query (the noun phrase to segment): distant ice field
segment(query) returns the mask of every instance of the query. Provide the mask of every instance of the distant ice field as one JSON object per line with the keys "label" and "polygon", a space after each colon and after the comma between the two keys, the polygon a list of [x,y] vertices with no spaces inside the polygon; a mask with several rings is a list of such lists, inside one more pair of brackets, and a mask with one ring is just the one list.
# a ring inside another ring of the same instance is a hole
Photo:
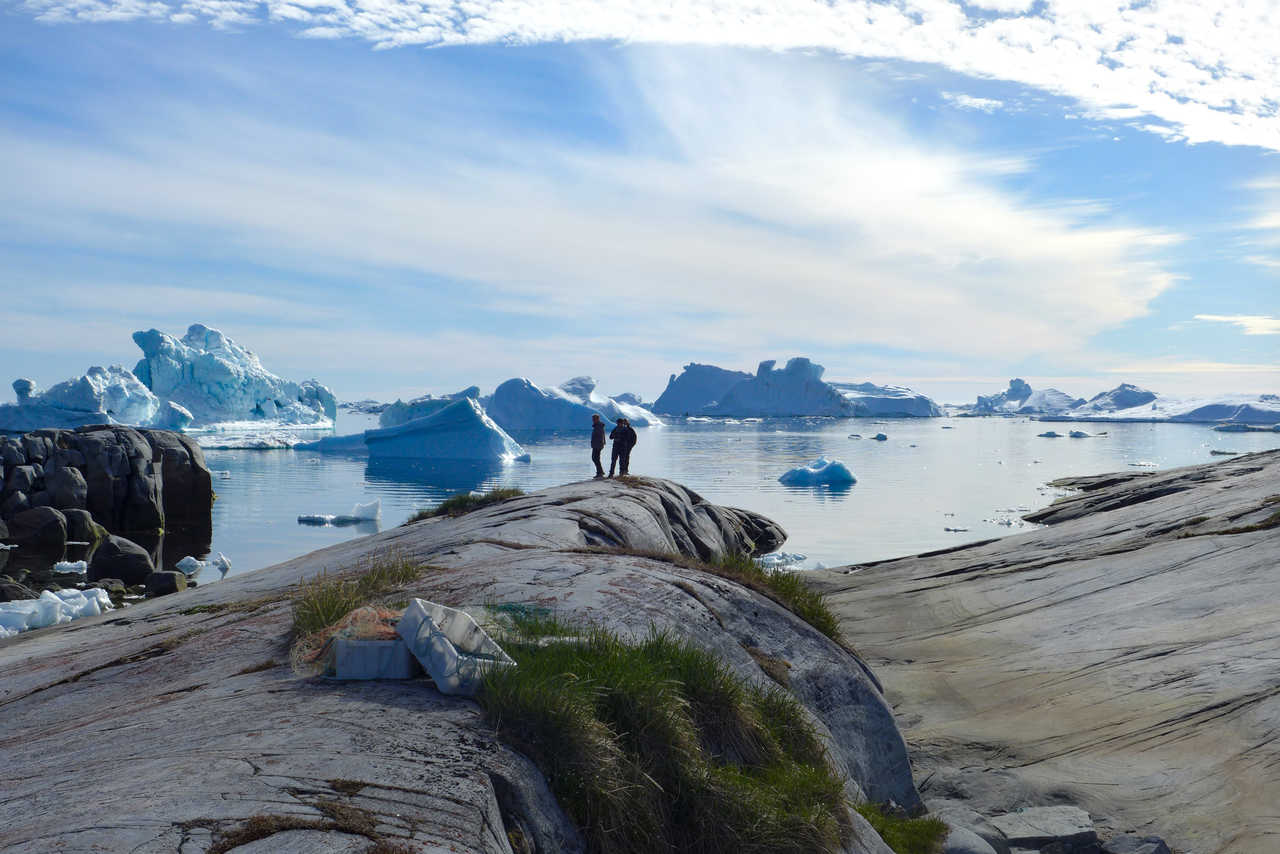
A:
{"label": "distant ice field", "polygon": [[[1157,423],[1046,423],[1019,418],[939,418],[904,420],[795,418],[742,421],[672,419],[666,427],[642,429],[631,462],[631,473],[675,479],[713,502],[759,511],[780,523],[790,535],[785,550],[808,556],[801,569],[878,560],[958,545],[1028,529],[1018,517],[1062,494],[1045,484],[1058,477],[1213,462],[1212,449],[1246,452],[1280,447],[1280,433],[1217,433],[1208,425]],[[206,451],[208,464],[216,473],[213,554],[222,551],[233,560],[233,575],[261,568],[339,541],[373,532],[373,526],[321,527],[298,525],[299,514],[345,514],[353,504],[382,499],[382,527],[398,525],[415,512],[460,491],[515,487],[530,491],[591,476],[589,425],[579,435],[518,433],[515,437],[532,456],[532,463],[434,468],[420,464],[282,450]],[[843,461],[858,480],[851,486],[794,487],[777,482],[780,475],[819,457]],[[336,432],[349,433],[376,426],[376,417],[341,412]],[[1071,429],[1104,436],[1065,438]],[[1064,438],[1039,438],[1050,426]],[[887,434],[887,441],[872,441],[877,432]]]}

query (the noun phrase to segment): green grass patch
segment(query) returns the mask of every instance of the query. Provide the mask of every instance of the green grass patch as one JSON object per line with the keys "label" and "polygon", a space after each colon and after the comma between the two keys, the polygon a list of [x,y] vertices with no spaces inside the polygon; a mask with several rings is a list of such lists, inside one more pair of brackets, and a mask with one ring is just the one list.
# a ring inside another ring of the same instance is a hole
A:
{"label": "green grass patch", "polygon": [[292,604],[294,635],[306,636],[332,626],[356,608],[372,603],[380,597],[420,577],[425,568],[396,553],[379,553],[361,560],[351,572],[332,575],[324,573],[300,584]]}
{"label": "green grass patch", "polygon": [[491,672],[478,698],[499,737],[532,759],[547,777],[558,801],[582,831],[591,851],[609,854],[632,852],[836,852],[851,832],[841,779],[832,771],[821,743],[795,699],[778,688],[748,685],[712,655],[670,634],[656,631],[634,644],[601,629],[571,625],[553,615],[517,613],[503,645],[519,666]]}
{"label": "green grass patch", "polygon": [[501,488],[479,495],[468,492],[459,493],[445,500],[435,507],[418,510],[403,524],[407,525],[430,518],[441,517],[457,517],[484,507],[524,495],[522,490],[514,488]]}
{"label": "green grass patch", "polygon": [[947,824],[937,817],[908,818],[891,815],[875,804],[864,804],[857,807],[858,812],[867,820],[890,848],[897,854],[937,854],[942,851],[943,842],[948,833]]}
{"label": "green grass patch", "polygon": [[575,551],[590,553],[621,554],[658,560],[689,569],[698,570],[731,580],[766,596],[791,611],[826,636],[853,651],[844,638],[837,618],[821,593],[809,587],[799,573],[765,568],[749,555],[739,552],[727,553],[709,562],[678,554],[659,551],[618,548],[586,548]]}

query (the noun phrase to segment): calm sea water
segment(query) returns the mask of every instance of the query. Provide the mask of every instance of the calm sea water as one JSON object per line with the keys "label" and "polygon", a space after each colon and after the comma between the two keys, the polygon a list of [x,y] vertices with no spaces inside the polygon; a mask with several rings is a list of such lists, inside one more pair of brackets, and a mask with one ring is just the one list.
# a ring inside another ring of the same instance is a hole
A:
{"label": "calm sea water", "polygon": [[[717,503],[755,510],[779,522],[790,535],[785,550],[808,556],[801,566],[834,565],[901,556],[1032,528],[1017,517],[1047,504],[1060,493],[1045,486],[1055,478],[1123,470],[1138,462],[1163,468],[1214,461],[1210,448],[1246,452],[1280,447],[1280,433],[1217,434],[1205,425],[1048,423],[998,418],[950,418],[897,421],[858,419],[769,419],[746,422],[676,422],[662,428],[641,429],[631,473],[672,478]],[[347,514],[355,503],[382,499],[382,527],[399,525],[412,513],[460,491],[515,487],[528,491],[591,477],[586,430],[580,435],[516,435],[532,456],[532,463],[443,469],[414,463],[372,464],[366,459],[290,451],[208,451],[206,460],[215,473],[214,552],[223,551],[233,562],[232,575],[261,568],[341,540],[373,532],[377,527],[320,528],[299,525],[298,514]],[[842,489],[785,487],[777,476],[820,455],[843,460],[857,476],[857,484]],[[370,416],[343,414],[338,432],[354,432],[377,424]],[[1049,429],[1108,433],[1089,439],[1044,439],[1035,435]],[[888,441],[870,440],[878,431],[888,435]]]}

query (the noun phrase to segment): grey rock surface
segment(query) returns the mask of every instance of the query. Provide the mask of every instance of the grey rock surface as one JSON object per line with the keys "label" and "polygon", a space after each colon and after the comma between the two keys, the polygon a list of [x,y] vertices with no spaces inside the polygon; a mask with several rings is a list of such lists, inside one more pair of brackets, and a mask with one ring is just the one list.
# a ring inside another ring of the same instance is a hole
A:
{"label": "grey rock surface", "polygon": [[[575,483],[503,502],[458,518],[432,519],[336,545],[276,566],[114,612],[0,641],[0,792],[0,848],[8,852],[81,851],[205,851],[216,836],[261,813],[321,819],[337,805],[363,813],[381,836],[417,851],[512,852],[505,829],[519,826],[542,852],[580,850],[577,837],[529,762],[498,743],[473,701],[441,695],[426,681],[345,683],[299,678],[287,665],[292,584],[320,573],[347,570],[371,555],[388,552],[434,568],[393,597],[419,596],[462,608],[509,600],[540,604],[634,637],[664,626],[717,653],[742,677],[770,685],[747,646],[789,662],[792,686],[827,743],[834,764],[849,775],[850,797],[892,798],[907,807],[920,803],[890,707],[859,660],[770,599],[718,577],[658,558],[590,550],[603,545],[713,556],[730,549],[773,548],[785,539],[777,525],[745,511],[716,507],[670,481]],[[859,819],[847,854],[891,854],[865,822]],[[305,838],[313,851],[341,851],[350,839],[315,832]]]}
{"label": "grey rock surface", "polygon": [[818,588],[831,595],[847,635],[882,678],[901,720],[926,797],[964,798],[974,810],[990,814],[1046,802],[1074,801],[1090,811],[1102,830],[1154,830],[1178,850],[1232,854],[1273,854],[1280,829],[1274,794],[1280,787],[1280,658],[1274,654],[1280,643],[1280,526],[1280,451],[1238,456],[1225,462],[1160,472],[1129,472],[1062,482],[1081,491],[1028,518],[1049,524],[1041,530],[909,558],[810,574]]}
{"label": "grey rock surface", "polygon": [[949,831],[943,842],[942,854],[996,854],[995,849],[984,839],[973,831],[957,826],[949,825]]}
{"label": "grey rock surface", "polygon": [[990,823],[1004,835],[1011,847],[1022,847],[1040,850],[1052,845],[1063,854],[1090,854],[1089,849],[1096,849],[1098,837],[1092,821],[1088,813],[1077,807],[1066,805],[1028,808],[1017,812],[990,817]]}
{"label": "grey rock surface", "polygon": [[49,494],[50,506],[60,510],[85,510],[88,488],[84,477],[77,469],[70,467],[60,467],[45,476],[46,488]]}
{"label": "grey rock surface", "polygon": [[1172,854],[1165,841],[1157,837],[1129,835],[1122,835],[1109,841],[1102,846],[1102,854]]}
{"label": "grey rock surface", "polygon": [[61,512],[49,507],[37,507],[20,512],[9,519],[7,540],[19,546],[25,553],[32,552],[61,555],[64,550],[67,537],[67,528],[66,519]]}

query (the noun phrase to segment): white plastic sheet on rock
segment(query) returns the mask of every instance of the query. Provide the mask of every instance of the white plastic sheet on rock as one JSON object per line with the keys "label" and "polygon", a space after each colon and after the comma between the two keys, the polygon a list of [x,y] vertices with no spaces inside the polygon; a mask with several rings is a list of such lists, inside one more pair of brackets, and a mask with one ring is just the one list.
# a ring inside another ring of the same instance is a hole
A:
{"label": "white plastic sheet on rock", "polygon": [[486,673],[493,669],[516,666],[514,662],[504,651],[466,612],[416,598],[411,601],[399,623],[397,629],[409,650],[419,661],[442,693],[472,696],[477,692]]}
{"label": "white plastic sheet on rock", "polygon": [[107,592],[99,588],[91,588],[83,591],[72,589],[56,591],[43,591],[39,598],[0,603],[0,639],[10,637],[24,631],[70,622],[75,618],[94,616],[113,609]]}

